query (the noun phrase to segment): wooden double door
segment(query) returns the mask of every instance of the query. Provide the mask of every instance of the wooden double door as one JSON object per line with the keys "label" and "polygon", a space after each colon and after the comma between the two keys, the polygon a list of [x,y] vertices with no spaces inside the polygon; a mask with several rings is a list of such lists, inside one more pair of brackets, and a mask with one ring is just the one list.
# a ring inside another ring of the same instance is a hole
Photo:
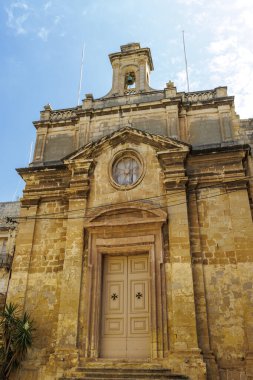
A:
{"label": "wooden double door", "polygon": [[100,356],[106,358],[150,358],[151,328],[150,274],[149,256],[145,254],[140,255],[118,256],[104,256],[103,264],[102,301],[101,331],[100,348]]}

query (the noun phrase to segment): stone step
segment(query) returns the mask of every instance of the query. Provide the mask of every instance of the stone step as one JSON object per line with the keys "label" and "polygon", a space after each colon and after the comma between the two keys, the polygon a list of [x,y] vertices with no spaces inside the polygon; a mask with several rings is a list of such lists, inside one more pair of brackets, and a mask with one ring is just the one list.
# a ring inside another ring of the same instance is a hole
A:
{"label": "stone step", "polygon": [[178,380],[188,380],[188,377],[181,375],[174,374],[168,369],[162,369],[153,368],[149,369],[113,368],[85,368],[79,367],[69,376],[65,376],[60,379],[61,380],[111,380],[109,379],[116,380],[165,380],[171,379]]}

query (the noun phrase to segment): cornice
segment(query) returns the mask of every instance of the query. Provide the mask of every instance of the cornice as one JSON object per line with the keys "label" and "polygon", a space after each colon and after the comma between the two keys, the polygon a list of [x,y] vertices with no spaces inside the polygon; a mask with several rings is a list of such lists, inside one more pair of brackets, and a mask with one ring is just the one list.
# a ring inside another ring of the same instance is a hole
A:
{"label": "cornice", "polygon": [[213,186],[234,188],[245,187],[249,179],[245,174],[244,161],[248,154],[248,150],[238,149],[238,147],[233,147],[236,149],[225,149],[224,148],[213,150],[197,152],[192,151],[188,158],[186,165],[187,174],[189,179],[189,188],[200,188],[209,186]]}
{"label": "cornice", "polygon": [[140,48],[138,49],[130,50],[113,53],[109,54],[109,58],[112,65],[114,60],[115,61],[117,59],[121,60],[120,59],[134,55],[142,55],[144,54],[148,56],[148,59],[151,71],[154,70],[153,62],[152,59],[151,52],[150,48]]}
{"label": "cornice", "polygon": [[184,189],[188,179],[187,175],[186,177],[185,161],[189,153],[190,147],[185,146],[184,149],[170,149],[166,151],[157,152],[157,156],[163,171],[163,182],[166,190],[169,191],[173,189]]}
{"label": "cornice", "polygon": [[216,144],[197,146],[193,146],[191,151],[191,155],[193,156],[202,155],[207,155],[212,153],[237,152],[248,152],[248,154],[251,150],[251,148],[249,144],[228,143],[219,143],[221,144]]}
{"label": "cornice", "polygon": [[[221,105],[227,104],[231,106],[234,101],[234,96],[221,96],[219,88],[188,93],[182,92],[176,92],[172,95],[168,95],[167,88],[161,90],[154,90],[126,96],[126,95],[108,97],[102,97],[97,99],[89,98],[84,101],[83,106],[56,110],[46,107],[44,111],[41,111],[41,120],[33,122],[35,128],[72,125],[78,122],[81,117],[86,116],[90,117],[117,114],[121,111],[127,112],[134,111],[140,111],[150,109],[162,108],[173,105],[177,105],[179,109],[179,112],[183,110],[190,111],[209,108],[216,108]],[[152,95],[158,95],[159,99],[149,100]],[[127,103],[130,99],[132,103]]]}

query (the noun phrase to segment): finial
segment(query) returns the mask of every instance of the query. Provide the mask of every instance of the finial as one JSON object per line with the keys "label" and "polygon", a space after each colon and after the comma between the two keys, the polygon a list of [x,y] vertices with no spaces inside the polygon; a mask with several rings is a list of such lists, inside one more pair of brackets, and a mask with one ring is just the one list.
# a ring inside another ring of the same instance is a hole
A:
{"label": "finial", "polygon": [[168,81],[170,82],[166,83],[166,87],[171,89],[175,87],[174,82],[170,80]]}
{"label": "finial", "polygon": [[46,111],[50,110],[48,111],[52,111],[51,105],[49,103],[44,106],[44,110]]}

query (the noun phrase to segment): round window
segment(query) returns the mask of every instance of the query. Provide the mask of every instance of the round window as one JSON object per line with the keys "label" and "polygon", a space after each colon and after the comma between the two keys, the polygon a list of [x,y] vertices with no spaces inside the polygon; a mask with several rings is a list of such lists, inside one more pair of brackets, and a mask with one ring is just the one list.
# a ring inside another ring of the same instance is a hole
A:
{"label": "round window", "polygon": [[137,184],[141,179],[143,175],[143,164],[141,158],[139,158],[135,152],[129,151],[119,152],[116,156],[112,162],[111,169],[111,175],[112,183],[118,187],[125,188],[129,188]]}
{"label": "round window", "polygon": [[120,185],[131,185],[133,184],[139,179],[140,175],[140,167],[138,162],[132,157],[123,157],[116,162],[113,167],[113,178],[116,183]]}

